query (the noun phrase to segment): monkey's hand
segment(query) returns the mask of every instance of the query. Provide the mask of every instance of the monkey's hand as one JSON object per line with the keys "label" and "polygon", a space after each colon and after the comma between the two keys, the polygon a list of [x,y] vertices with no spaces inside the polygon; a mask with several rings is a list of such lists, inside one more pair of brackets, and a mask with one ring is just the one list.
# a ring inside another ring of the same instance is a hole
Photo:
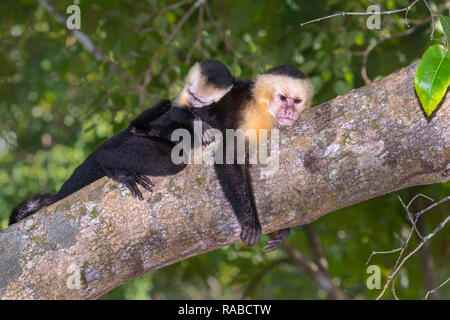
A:
{"label": "monkey's hand", "polygon": [[143,196],[137,185],[141,185],[145,189],[151,192],[153,192],[152,188],[154,185],[149,178],[144,175],[131,173],[125,170],[121,169],[116,169],[112,175],[113,179],[125,185],[130,191],[133,196],[141,200],[144,200]]}
{"label": "monkey's hand", "polygon": [[212,127],[208,124],[207,123],[202,121],[202,145],[205,146],[206,146],[215,141],[215,136],[209,132],[207,131],[210,129],[212,129]]}
{"label": "monkey's hand", "polygon": [[140,130],[135,127],[132,127],[130,130],[131,133],[136,136],[147,136],[147,130]]}
{"label": "monkey's hand", "polygon": [[262,229],[260,224],[258,220],[254,221],[250,221],[246,222],[241,225],[242,231],[240,235],[241,240],[247,244],[248,246],[252,246],[257,243],[260,239],[262,234]]}
{"label": "monkey's hand", "polygon": [[281,246],[285,239],[289,236],[291,232],[289,228],[288,229],[284,229],[279,231],[278,232],[275,238],[276,239],[271,240],[270,239],[264,247],[265,250],[266,248],[266,253],[270,252],[274,250],[275,250]]}
{"label": "monkey's hand", "polygon": [[131,133],[136,136],[147,137],[160,137],[161,135],[161,129],[157,127],[153,127],[149,129],[144,130],[140,129],[135,128],[137,127],[132,127],[130,130]]}

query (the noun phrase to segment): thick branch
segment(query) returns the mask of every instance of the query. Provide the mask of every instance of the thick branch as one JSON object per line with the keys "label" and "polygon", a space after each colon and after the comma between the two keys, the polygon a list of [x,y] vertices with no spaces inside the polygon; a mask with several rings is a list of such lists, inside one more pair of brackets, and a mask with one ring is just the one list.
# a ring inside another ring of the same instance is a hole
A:
{"label": "thick branch", "polygon": [[[126,281],[169,264],[234,243],[239,242],[240,227],[215,177],[213,168],[200,165],[191,165],[179,175],[168,177],[154,177],[155,193],[146,195],[147,201],[134,200],[126,189],[105,178],[0,233],[0,297],[7,299],[28,298],[84,299],[98,297]],[[280,157],[280,169],[272,176],[262,176],[256,166],[253,171],[256,196],[264,233],[311,222],[328,213],[393,191],[416,185],[446,182],[450,179],[450,92],[433,118],[426,120],[414,90],[413,79],[417,64],[413,64],[381,80],[337,98],[302,114],[297,127],[281,130]],[[78,271],[82,282],[77,286]]]}

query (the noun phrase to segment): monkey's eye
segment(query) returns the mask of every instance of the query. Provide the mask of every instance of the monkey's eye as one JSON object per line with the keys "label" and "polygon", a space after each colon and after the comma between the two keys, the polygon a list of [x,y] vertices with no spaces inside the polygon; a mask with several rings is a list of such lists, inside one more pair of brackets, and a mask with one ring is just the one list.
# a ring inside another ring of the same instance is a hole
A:
{"label": "monkey's eye", "polygon": [[282,95],[280,95],[280,99],[283,101],[286,101],[287,100],[286,96]]}
{"label": "monkey's eye", "polygon": [[300,99],[294,99],[294,103],[297,104],[302,102],[302,100]]}

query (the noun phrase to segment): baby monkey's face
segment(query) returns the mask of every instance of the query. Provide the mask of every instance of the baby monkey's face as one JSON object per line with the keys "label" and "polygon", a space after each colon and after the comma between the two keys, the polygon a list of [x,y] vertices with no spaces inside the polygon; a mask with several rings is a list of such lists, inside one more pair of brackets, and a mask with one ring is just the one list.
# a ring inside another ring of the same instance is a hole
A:
{"label": "baby monkey's face", "polygon": [[203,74],[201,68],[199,64],[195,64],[191,69],[187,77],[185,89],[187,98],[187,102],[191,107],[196,108],[201,108],[203,107],[219,101],[223,96],[231,90],[232,86],[225,88],[219,88],[212,84],[207,81],[207,77]]}
{"label": "baby monkey's face", "polygon": [[194,108],[200,108],[202,107],[210,104],[209,99],[206,97],[201,96],[199,92],[192,86],[187,89],[188,91],[188,99],[187,99],[190,106]]}
{"label": "baby monkey's face", "polygon": [[230,91],[231,87],[225,89],[219,88],[213,85],[206,83],[204,77],[199,77],[197,81],[191,81],[186,88],[187,92],[187,100],[189,105],[194,108],[201,108],[203,107],[219,101],[224,95]]}

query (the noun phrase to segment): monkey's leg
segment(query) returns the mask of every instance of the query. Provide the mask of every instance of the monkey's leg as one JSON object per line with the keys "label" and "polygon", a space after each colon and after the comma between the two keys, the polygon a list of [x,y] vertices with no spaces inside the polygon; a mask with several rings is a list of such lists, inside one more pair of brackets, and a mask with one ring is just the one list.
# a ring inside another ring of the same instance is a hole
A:
{"label": "monkey's leg", "polygon": [[272,251],[280,247],[287,237],[290,235],[291,231],[288,227],[287,229],[283,229],[279,231],[278,232],[274,239],[272,240],[267,241],[267,244],[263,247],[265,248],[267,253]]}
{"label": "monkey's leg", "polygon": [[102,169],[104,170],[106,175],[116,181],[125,185],[129,189],[133,196],[142,200],[144,199],[142,194],[138,187],[139,184],[145,189],[151,192],[153,192],[154,185],[149,178],[144,175],[146,162],[150,160],[143,157],[140,159],[124,152],[120,153],[113,150],[113,151],[102,150],[97,156],[97,160]]}
{"label": "monkey's leg", "polygon": [[249,186],[246,166],[239,164],[216,164],[215,168],[221,185],[228,200],[229,200],[241,226],[242,230],[240,237],[249,246],[256,244],[259,240],[261,236],[261,226],[258,218],[258,214],[256,209],[252,203],[252,196]]}

